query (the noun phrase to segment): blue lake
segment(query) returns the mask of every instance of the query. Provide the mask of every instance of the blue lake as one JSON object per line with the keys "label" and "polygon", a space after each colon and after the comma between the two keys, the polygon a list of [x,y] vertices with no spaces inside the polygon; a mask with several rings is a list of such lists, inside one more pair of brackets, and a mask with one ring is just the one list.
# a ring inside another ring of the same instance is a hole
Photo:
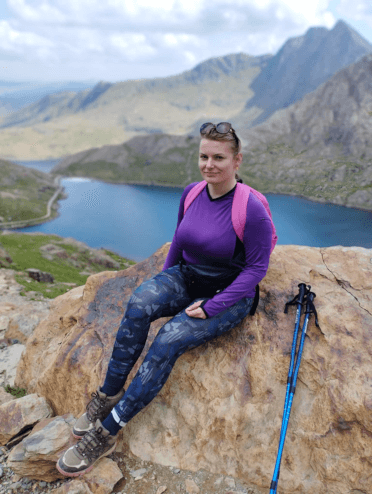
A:
{"label": "blue lake", "polygon": [[[176,227],[179,203],[183,189],[162,187],[109,184],[94,180],[79,178],[64,178],[62,183],[68,196],[66,200],[60,201],[59,217],[51,221],[38,226],[25,228],[19,231],[51,233],[80,240],[95,248],[107,248],[123,256],[139,261],[148,257],[166,242],[171,241]],[[267,194],[268,199],[279,238],[278,244],[292,244],[325,247],[334,245],[353,246],[372,248],[372,212],[368,212],[335,205],[317,203],[300,198],[289,196]],[[59,161],[57,160],[39,162],[19,161],[20,164],[47,172]]]}

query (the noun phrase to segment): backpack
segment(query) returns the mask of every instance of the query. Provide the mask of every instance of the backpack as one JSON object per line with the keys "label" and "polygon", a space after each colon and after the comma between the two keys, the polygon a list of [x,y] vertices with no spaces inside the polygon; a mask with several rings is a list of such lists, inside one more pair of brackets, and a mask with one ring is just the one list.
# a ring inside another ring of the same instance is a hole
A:
{"label": "backpack", "polygon": [[[246,221],[246,214],[248,201],[250,193],[252,193],[260,200],[268,214],[271,222],[272,230],[272,237],[270,254],[271,254],[276,244],[278,239],[272,217],[268,202],[263,194],[243,183],[237,182],[232,205],[232,222],[234,230],[238,238],[243,242],[244,236],[244,232]],[[195,199],[204,189],[207,185],[207,181],[201,181],[190,190],[185,198],[184,207],[184,214]],[[259,287],[257,284],[254,302],[251,309],[250,314],[254,316],[259,300]]]}
{"label": "backpack", "polygon": [[[246,221],[246,213],[249,196],[251,192],[260,200],[268,214],[271,222],[272,230],[271,254],[277,242],[276,230],[272,220],[272,217],[268,202],[263,194],[243,183],[237,182],[236,189],[234,195],[232,207],[232,222],[235,232],[239,239],[243,242],[244,236],[244,232]],[[184,204],[184,215],[188,208],[195,199],[202,191],[206,187],[207,183],[206,181],[202,181],[193,187],[186,196]]]}

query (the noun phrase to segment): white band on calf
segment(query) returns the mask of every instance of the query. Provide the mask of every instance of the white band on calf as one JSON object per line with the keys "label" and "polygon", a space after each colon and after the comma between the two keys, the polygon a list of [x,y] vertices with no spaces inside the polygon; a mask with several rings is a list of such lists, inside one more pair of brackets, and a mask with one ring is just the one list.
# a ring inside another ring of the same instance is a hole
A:
{"label": "white band on calf", "polygon": [[114,408],[111,412],[112,415],[115,421],[116,422],[122,427],[123,427],[127,424],[123,422],[120,419],[120,418]]}

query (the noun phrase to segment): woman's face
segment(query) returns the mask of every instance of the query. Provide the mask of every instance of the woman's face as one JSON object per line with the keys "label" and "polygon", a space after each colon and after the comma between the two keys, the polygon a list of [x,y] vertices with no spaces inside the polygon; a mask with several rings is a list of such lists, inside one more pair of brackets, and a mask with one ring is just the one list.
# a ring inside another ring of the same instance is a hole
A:
{"label": "woman's face", "polygon": [[199,154],[199,169],[204,180],[211,184],[216,185],[224,182],[228,183],[234,181],[236,172],[237,172],[242,160],[242,154],[240,153],[235,156],[234,155],[229,142],[209,140],[210,139],[202,139],[200,143]]}

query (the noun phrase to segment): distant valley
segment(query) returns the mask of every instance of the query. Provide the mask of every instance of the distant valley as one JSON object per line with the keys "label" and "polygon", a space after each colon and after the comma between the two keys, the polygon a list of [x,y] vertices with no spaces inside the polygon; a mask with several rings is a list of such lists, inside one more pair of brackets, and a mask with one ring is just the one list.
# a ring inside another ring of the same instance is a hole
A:
{"label": "distant valley", "polygon": [[[243,163],[241,167],[241,174],[246,183],[265,192],[301,195],[312,199],[366,209],[372,209],[372,120],[372,54],[366,56],[359,61],[341,70],[317,89],[298,102],[274,114],[264,123],[241,133],[245,143]],[[53,171],[61,174],[75,176],[88,176],[112,182],[140,183],[184,186],[194,180],[199,180],[199,173],[196,165],[198,157],[198,139],[194,137],[155,134],[148,136],[135,137],[120,146],[106,146],[85,151],[66,158]]]}
{"label": "distant valley", "polygon": [[344,22],[340,21],[331,31],[324,28],[311,28],[302,36],[288,40],[276,55],[266,55],[254,57],[241,53],[208,60],[179,75],[164,78],[141,80],[131,80],[117,83],[101,82],[91,89],[73,93],[68,91],[48,95],[36,102],[11,113],[0,120],[0,147],[1,157],[11,159],[41,159],[58,158],[94,147],[105,145],[121,144],[135,136],[162,133],[177,135],[196,135],[199,125],[206,120],[218,121],[225,120],[232,121],[238,130],[250,128],[264,121],[277,111],[294,103],[315,89],[342,68],[355,62],[362,56],[372,52],[372,46]]}
{"label": "distant valley", "polygon": [[246,182],[264,192],[302,195],[312,199],[372,210],[372,148],[370,144],[372,121],[372,46],[341,20],[332,30],[314,27],[302,36],[288,40],[276,55],[252,57],[243,53],[207,60],[191,70],[172,77],[115,83],[101,82],[93,88],[74,93],[66,92],[52,94],[1,119],[0,124],[0,147],[2,155],[20,159],[45,159],[55,157],[65,157],[53,172],[73,176],[89,176],[112,182],[140,183],[183,186],[199,177],[197,166],[198,130],[203,121],[231,121],[241,137],[244,147],[244,161],[240,172]]}

